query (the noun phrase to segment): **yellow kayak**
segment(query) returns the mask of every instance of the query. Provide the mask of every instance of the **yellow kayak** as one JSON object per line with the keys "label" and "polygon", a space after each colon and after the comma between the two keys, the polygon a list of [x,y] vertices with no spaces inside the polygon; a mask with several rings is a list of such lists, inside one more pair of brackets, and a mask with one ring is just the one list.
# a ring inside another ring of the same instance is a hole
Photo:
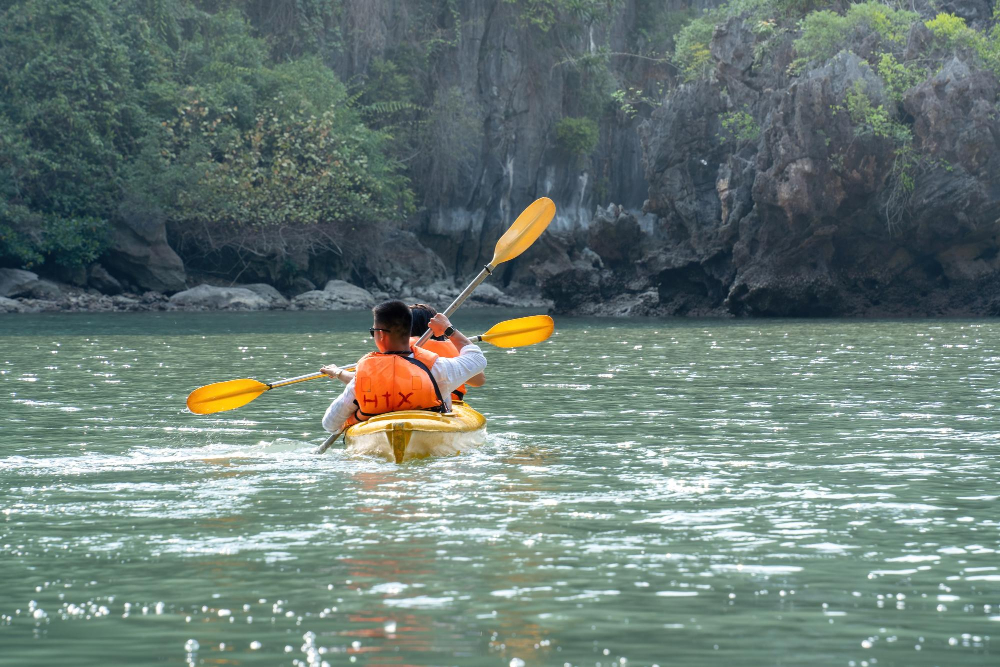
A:
{"label": "yellow kayak", "polygon": [[464,402],[454,401],[451,413],[438,413],[420,410],[394,412],[382,414],[350,427],[345,434],[346,447],[349,454],[373,456],[397,463],[434,456],[447,456],[459,454],[484,443],[486,435],[486,418]]}

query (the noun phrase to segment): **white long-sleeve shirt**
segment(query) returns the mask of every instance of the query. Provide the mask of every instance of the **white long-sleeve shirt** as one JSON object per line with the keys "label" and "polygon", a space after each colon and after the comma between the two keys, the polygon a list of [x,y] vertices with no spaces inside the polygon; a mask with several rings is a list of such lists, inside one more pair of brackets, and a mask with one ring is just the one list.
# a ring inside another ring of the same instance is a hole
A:
{"label": "white long-sleeve shirt", "polygon": [[[486,359],[479,346],[468,344],[461,349],[458,356],[453,358],[439,357],[430,369],[441,393],[446,411],[451,409],[451,393],[475,375],[484,371],[487,365]],[[345,421],[352,415],[357,407],[355,403],[355,382],[353,378],[347,385],[339,397],[332,402],[323,417],[322,424],[327,431],[335,433],[341,430]]]}

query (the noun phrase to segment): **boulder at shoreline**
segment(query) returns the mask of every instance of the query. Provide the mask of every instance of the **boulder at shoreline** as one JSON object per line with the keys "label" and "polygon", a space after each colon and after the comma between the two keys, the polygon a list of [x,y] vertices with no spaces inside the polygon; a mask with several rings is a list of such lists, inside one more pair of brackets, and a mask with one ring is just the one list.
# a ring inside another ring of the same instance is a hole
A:
{"label": "boulder at shoreline", "polygon": [[375,306],[375,298],[369,291],[341,280],[329,280],[323,290],[311,290],[292,298],[292,307],[301,310],[364,310]]}
{"label": "boulder at shoreline", "polygon": [[22,295],[26,287],[30,284],[38,280],[38,275],[32,272],[20,269],[4,268],[0,268],[0,297],[10,298]]}
{"label": "boulder at shoreline", "polygon": [[270,300],[249,289],[241,287],[218,287],[204,284],[175,294],[168,299],[171,309],[190,310],[243,310],[248,311],[265,310],[271,307]]}

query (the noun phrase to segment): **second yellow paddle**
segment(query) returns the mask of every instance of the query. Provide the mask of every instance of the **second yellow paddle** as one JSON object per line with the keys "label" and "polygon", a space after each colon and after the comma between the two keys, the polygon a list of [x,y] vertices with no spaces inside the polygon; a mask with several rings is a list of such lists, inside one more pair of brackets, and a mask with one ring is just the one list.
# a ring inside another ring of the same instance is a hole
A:
{"label": "second yellow paddle", "polygon": [[501,348],[523,347],[547,340],[554,330],[554,323],[551,317],[544,315],[538,315],[508,320],[497,324],[485,333],[471,338],[473,342],[484,341]]}
{"label": "second yellow paddle", "polygon": [[[305,375],[269,383],[265,383],[250,379],[238,379],[211,384],[196,389],[187,397],[187,408],[195,414],[210,414],[235,409],[247,404],[268,390],[310,380],[327,377],[322,373],[312,373]],[[500,322],[483,334],[473,338],[474,341],[483,341],[502,348],[510,348],[528,346],[545,340],[553,333],[554,325],[552,318],[546,315],[538,315]]]}
{"label": "second yellow paddle", "polygon": [[[444,311],[444,315],[449,318],[488,276],[492,274],[497,265],[511,260],[519,256],[532,245],[548,226],[556,213],[555,204],[548,197],[541,197],[527,207],[496,243],[493,257],[473,280],[453,301]],[[432,336],[429,328],[417,341],[418,346]]]}

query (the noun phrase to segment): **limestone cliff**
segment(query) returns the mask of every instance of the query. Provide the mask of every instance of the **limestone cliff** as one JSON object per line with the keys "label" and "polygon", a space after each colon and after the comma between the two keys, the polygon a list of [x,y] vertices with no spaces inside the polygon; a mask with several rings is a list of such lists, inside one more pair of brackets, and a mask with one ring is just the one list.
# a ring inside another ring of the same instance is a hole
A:
{"label": "limestone cliff", "polygon": [[[791,35],[774,40],[765,52],[749,18],[737,16],[717,27],[711,41],[712,71],[708,78],[679,86],[639,129],[649,193],[645,208],[657,221],[633,243],[644,250],[630,267],[612,270],[604,259],[620,254],[618,248],[605,249],[591,237],[589,245],[598,260],[585,265],[569,246],[566,265],[543,276],[546,292],[563,311],[656,314],[721,314],[767,316],[1000,315],[1000,178],[996,167],[1000,126],[996,103],[1000,89],[995,75],[972,52],[936,46],[922,22],[913,24],[906,47],[932,63],[923,77],[893,96],[876,68],[871,35],[859,32],[844,45],[848,49],[800,72],[788,72],[797,55]],[[595,224],[634,231],[638,223],[627,211],[599,211]],[[732,139],[724,123],[743,113],[757,135]]]}

